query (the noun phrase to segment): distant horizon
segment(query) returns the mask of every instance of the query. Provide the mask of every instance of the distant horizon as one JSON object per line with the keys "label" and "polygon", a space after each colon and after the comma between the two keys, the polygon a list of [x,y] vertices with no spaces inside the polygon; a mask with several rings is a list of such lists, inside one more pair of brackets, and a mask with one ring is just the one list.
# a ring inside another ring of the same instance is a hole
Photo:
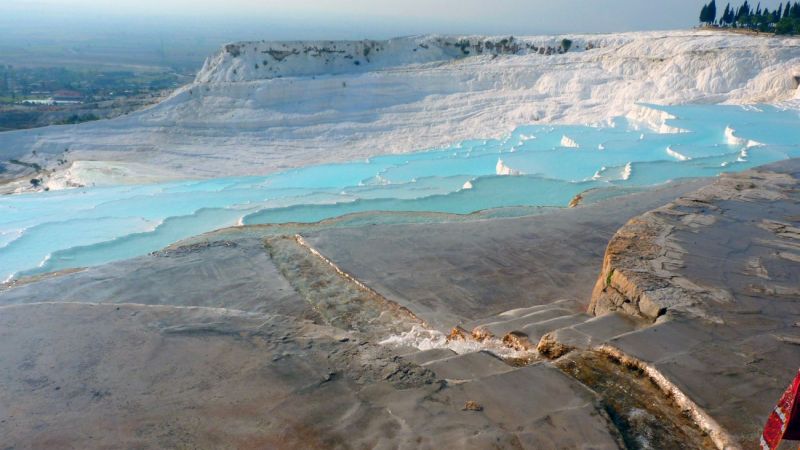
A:
{"label": "distant horizon", "polygon": [[[21,66],[90,66],[94,65],[168,67],[187,73],[199,68],[205,58],[227,43],[241,41],[278,40],[345,40],[378,39],[427,34],[458,35],[517,35],[601,34],[620,32],[686,30],[698,25],[700,9],[707,2],[703,0],[675,0],[660,2],[637,0],[576,0],[569,5],[538,0],[498,0],[489,6],[480,0],[444,1],[407,0],[403,2],[380,0],[309,0],[294,3],[274,0],[228,0],[221,6],[220,2],[207,0],[119,0],[111,4],[100,0],[4,0],[4,13],[0,17],[0,63]],[[761,6],[778,7],[778,0],[763,1]],[[722,10],[726,2],[718,2],[718,10]]]}
{"label": "distant horizon", "polygon": [[[86,35],[105,28],[129,25],[133,28],[150,28],[185,28],[200,33],[206,28],[223,30],[235,40],[237,35],[247,36],[261,28],[260,39],[375,39],[422,34],[509,34],[528,35],[574,33],[603,33],[684,29],[697,25],[700,10],[707,0],[672,0],[661,2],[638,0],[575,0],[569,4],[540,0],[497,0],[489,6],[482,0],[437,1],[407,0],[402,2],[382,0],[306,0],[300,3],[272,0],[227,0],[222,7],[219,1],[203,0],[118,0],[111,5],[104,0],[6,0],[5,12],[0,19],[0,29],[13,32],[36,23],[58,24]],[[759,3],[764,7],[775,8],[784,1],[765,0]],[[718,2],[718,10],[722,11],[727,1]],[[730,2],[737,5],[742,1]]]}

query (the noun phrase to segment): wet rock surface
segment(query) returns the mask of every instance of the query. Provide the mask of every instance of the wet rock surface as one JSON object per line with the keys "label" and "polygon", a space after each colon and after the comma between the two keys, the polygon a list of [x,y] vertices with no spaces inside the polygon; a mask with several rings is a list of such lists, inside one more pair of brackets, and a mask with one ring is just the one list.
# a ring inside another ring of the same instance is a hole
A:
{"label": "wet rock surface", "polygon": [[664,396],[660,389],[635,369],[628,368],[600,353],[589,351],[570,353],[556,362],[558,367],[597,393],[603,406],[619,430],[627,448],[656,448],[660,449],[675,448],[694,448],[715,449],[715,445],[707,435],[699,430],[688,415],[677,413],[681,408],[669,398]]}
{"label": "wet rock surface", "polygon": [[[323,230],[304,234],[307,241],[341,268],[391,300],[409,308],[422,319],[434,326],[448,328],[459,322],[479,319],[511,309],[549,303],[557,299],[572,298],[587,302],[607,245],[614,232],[630,218],[659,206],[710,182],[706,180],[673,184],[644,193],[630,195],[576,208],[525,218],[442,224],[393,225]],[[576,306],[574,312],[583,312],[586,306]]]}
{"label": "wet rock surface", "polygon": [[615,234],[608,246],[601,273],[594,290],[590,310],[597,314],[617,310],[654,320],[670,311],[680,311],[715,319],[711,314],[724,305],[767,296],[800,299],[800,291],[796,287],[799,281],[800,229],[798,225],[800,197],[796,193],[800,175],[800,163],[794,160],[758,170],[722,176],[718,182],[631,220]]}
{"label": "wet rock surface", "polygon": [[282,276],[264,250],[262,240],[255,238],[245,238],[233,243],[226,241],[221,244],[195,244],[173,248],[150,255],[49,278],[0,291],[0,305],[40,302],[74,302],[164,304],[178,306],[199,306],[281,314],[313,318],[315,313]]}
{"label": "wet rock surface", "polygon": [[[512,422],[501,421],[505,398],[491,390],[463,387],[463,383],[483,384],[483,379],[517,370],[489,353],[430,352],[426,357],[399,356],[402,350],[376,344],[383,336],[418,324],[414,317],[345,277],[290,236],[267,239],[235,233],[217,241],[180,244],[142,258],[36,280],[0,291],[0,367],[0,432],[9,448],[187,447],[198,448],[352,448],[397,445],[418,448],[464,447],[534,448],[559,436],[553,424],[576,423],[602,448],[616,448],[613,425],[589,397],[573,400],[573,390],[588,396],[573,380],[550,370],[545,373],[567,397],[536,408],[537,415]],[[536,385],[537,378],[530,378],[526,390]],[[481,406],[464,408],[470,400]]]}
{"label": "wet rock surface", "polygon": [[398,350],[378,344],[362,333],[281,315],[212,308],[162,305],[70,303],[27,303],[0,307],[0,432],[8,448],[221,448],[352,448],[394,446],[414,448],[539,448],[555,446],[602,448],[619,448],[615,428],[589,390],[553,367],[517,369],[486,353],[426,355],[433,361],[398,356]]}
{"label": "wet rock surface", "polygon": [[794,160],[734,175],[725,175],[716,183],[633,220],[620,230],[609,245],[602,274],[597,281],[591,308],[597,314],[616,310],[654,321],[656,325],[610,339],[609,345],[649,365],[677,387],[727,433],[732,445],[755,446],[764,421],[788,382],[793,378],[800,360],[800,348],[795,344],[800,318],[800,263],[796,257],[800,252],[800,236],[797,232],[800,219],[800,162]]}
{"label": "wet rock surface", "polygon": [[[0,290],[0,434],[9,448],[187,447],[194,448],[677,448],[750,447],[772,404],[793,375],[800,357],[796,287],[799,274],[797,183],[800,161],[718,180],[688,182],[534,217],[441,224],[323,227],[245,227],[213,233],[134,260],[36,279]],[[388,336],[421,331],[442,336],[416,348],[382,344]],[[596,287],[590,314],[584,313],[595,279]],[[680,200],[645,214],[679,195]]]}
{"label": "wet rock surface", "polygon": [[[476,447],[456,427],[475,429],[500,440],[505,434],[480,416],[444,418],[457,406],[427,400],[442,388],[431,371],[400,361],[382,347],[354,339],[343,341],[338,330],[298,322],[282,316],[198,308],[134,305],[100,305],[63,303],[8,306],[0,309],[0,355],[4,364],[0,377],[0,430],[5,448],[343,448],[392,442],[439,446],[448,441]],[[423,432],[432,425],[436,433]]]}

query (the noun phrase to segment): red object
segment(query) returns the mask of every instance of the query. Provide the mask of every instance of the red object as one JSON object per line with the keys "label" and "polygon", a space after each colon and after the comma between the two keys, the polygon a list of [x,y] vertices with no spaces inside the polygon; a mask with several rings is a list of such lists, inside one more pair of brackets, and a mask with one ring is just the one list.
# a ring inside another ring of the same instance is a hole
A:
{"label": "red object", "polygon": [[760,446],[762,450],[773,450],[777,449],[782,440],[800,440],[800,370],[795,378],[784,393],[770,415],[765,426],[760,442]]}

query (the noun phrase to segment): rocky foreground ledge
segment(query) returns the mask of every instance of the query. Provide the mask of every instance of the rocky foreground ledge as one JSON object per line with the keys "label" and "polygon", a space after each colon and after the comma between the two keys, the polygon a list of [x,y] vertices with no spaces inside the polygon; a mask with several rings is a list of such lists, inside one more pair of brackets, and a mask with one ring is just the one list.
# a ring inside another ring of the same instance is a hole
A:
{"label": "rocky foreground ledge", "polygon": [[[755,448],[758,432],[785,384],[792,378],[800,364],[800,189],[800,162],[793,160],[738,174],[724,175],[715,183],[657,209],[630,220],[610,241],[589,310],[598,316],[615,310],[653,322],[653,326],[609,340],[606,349],[637,360],[639,366],[659,376],[703,411],[695,418],[706,423],[710,430],[720,426],[719,443]],[[557,333],[551,340],[569,346],[570,336]]]}
{"label": "rocky foreground ledge", "polygon": [[797,187],[800,165],[795,162],[782,162],[759,170],[724,175],[715,183],[679,199],[663,207],[634,218],[618,231],[608,246],[601,274],[594,289],[590,311],[596,315],[618,310],[654,321],[666,314],[685,313],[702,317],[713,322],[724,323],[721,306],[740,302],[739,297],[756,298],[771,296],[783,300],[797,299],[800,295],[797,266],[800,261],[800,231],[797,212]]}
{"label": "rocky foreground ledge", "polygon": [[455,223],[370,226],[362,215],[329,223],[235,228],[211,233],[140,258],[0,288],[0,433],[7,448],[335,448],[754,448],[763,422],[800,362],[800,229],[800,161],[791,161],[716,180],[687,182],[539,216]]}

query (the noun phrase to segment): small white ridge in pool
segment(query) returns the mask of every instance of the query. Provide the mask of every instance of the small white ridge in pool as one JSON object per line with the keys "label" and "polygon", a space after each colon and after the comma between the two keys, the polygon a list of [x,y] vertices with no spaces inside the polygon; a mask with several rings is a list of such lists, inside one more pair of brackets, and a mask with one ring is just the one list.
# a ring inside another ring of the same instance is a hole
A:
{"label": "small white ridge in pool", "polygon": [[691,157],[689,157],[674,150],[672,147],[668,146],[666,149],[666,153],[671,156],[680,161],[684,161],[691,160]]}
{"label": "small white ridge in pool", "polygon": [[736,130],[729,126],[725,127],[725,136],[728,144],[736,146],[744,146],[748,148],[764,146],[765,144],[754,140],[748,139],[743,138],[736,136]]}
{"label": "small white ridge in pool", "polygon": [[747,148],[743,148],[740,152],[738,157],[736,161],[739,162],[746,162],[749,155]]}
{"label": "small white ridge in pool", "polygon": [[580,148],[579,144],[573,139],[565,135],[563,135],[561,139],[560,144],[562,147],[569,148]]}
{"label": "small white ridge in pool", "polygon": [[631,162],[628,162],[624,167],[622,174],[622,180],[629,180],[631,176],[632,172],[632,166]]}
{"label": "small white ridge in pool", "polygon": [[502,159],[498,159],[495,170],[496,175],[504,175],[509,176],[507,175],[514,176],[522,174],[520,171],[513,169],[505,164]]}

